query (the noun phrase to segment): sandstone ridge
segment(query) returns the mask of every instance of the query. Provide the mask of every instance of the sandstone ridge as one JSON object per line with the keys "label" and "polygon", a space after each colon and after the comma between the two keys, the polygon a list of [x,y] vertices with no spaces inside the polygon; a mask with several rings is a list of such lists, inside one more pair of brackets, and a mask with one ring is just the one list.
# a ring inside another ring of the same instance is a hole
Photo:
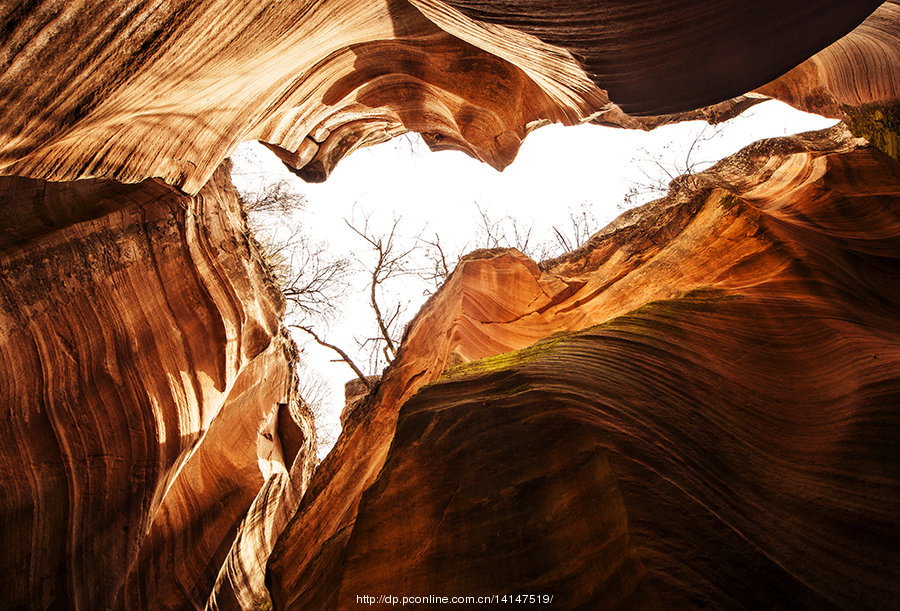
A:
{"label": "sandstone ridge", "polygon": [[280,609],[344,608],[362,591],[492,594],[511,582],[531,592],[557,592],[564,608],[880,606],[895,599],[898,580],[884,567],[897,565],[898,526],[888,510],[896,501],[896,396],[897,340],[900,168],[840,126],[824,132],[758,143],[688,181],[675,185],[669,197],[630,213],[574,254],[540,267],[513,250],[466,260],[410,326],[401,356],[384,379],[369,411],[348,427],[274,551],[269,567],[272,596]]}
{"label": "sandstone ridge", "polygon": [[[155,179],[132,186],[105,180],[53,183],[18,177],[0,177],[4,218],[18,219],[6,225],[0,262],[0,394],[3,398],[3,477],[0,589],[6,608],[179,608],[204,605],[242,519],[265,483],[258,461],[271,465],[266,476],[281,479],[291,470],[290,490],[300,494],[314,462],[314,424],[294,397],[293,345],[280,327],[281,298],[252,252],[233,187],[224,166],[196,197],[187,196]],[[260,424],[271,418],[267,438]]]}

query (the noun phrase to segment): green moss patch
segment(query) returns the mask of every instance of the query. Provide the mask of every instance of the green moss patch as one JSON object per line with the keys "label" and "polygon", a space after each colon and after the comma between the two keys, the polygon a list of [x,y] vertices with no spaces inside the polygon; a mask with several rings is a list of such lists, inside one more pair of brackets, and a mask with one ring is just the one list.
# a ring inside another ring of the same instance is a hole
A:
{"label": "green moss patch", "polygon": [[508,352],[463,364],[446,371],[441,376],[442,380],[479,375],[504,370],[517,365],[533,361],[538,359],[550,351],[567,337],[578,332],[571,333],[559,333],[541,340],[529,347],[519,350]]}
{"label": "green moss patch", "polygon": [[871,144],[895,159],[900,160],[900,104],[885,105],[875,104],[868,104],[858,107],[844,106],[842,109],[847,117],[846,124],[854,135],[867,139]]}
{"label": "green moss patch", "polygon": [[538,360],[546,355],[568,339],[587,334],[602,328],[617,328],[635,335],[652,336],[656,333],[654,327],[650,322],[654,315],[670,315],[682,312],[713,312],[721,301],[739,299],[739,296],[729,295],[720,289],[710,288],[701,288],[685,292],[674,299],[652,301],[626,314],[611,319],[603,323],[579,330],[568,332],[559,332],[541,340],[529,347],[462,364],[446,371],[440,377],[440,381],[483,375],[510,369],[520,365]]}

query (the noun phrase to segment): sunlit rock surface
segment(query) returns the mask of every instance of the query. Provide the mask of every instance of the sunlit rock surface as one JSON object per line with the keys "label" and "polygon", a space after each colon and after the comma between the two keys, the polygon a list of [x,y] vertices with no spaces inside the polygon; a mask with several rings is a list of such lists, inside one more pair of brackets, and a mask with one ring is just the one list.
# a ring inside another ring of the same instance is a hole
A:
{"label": "sunlit rock surface", "polygon": [[[511,162],[528,131],[547,121],[570,124],[588,120],[631,127],[668,121],[654,117],[715,105],[705,116],[728,116],[731,99],[766,84],[851,31],[880,5],[875,1],[735,0],[707,3],[666,0],[652,3],[617,0],[589,6],[574,0],[549,4],[532,0],[486,3],[429,0],[358,2],[351,0],[323,0],[314,3],[204,0],[67,3],[41,1],[0,6],[0,172],[58,181],[100,176],[131,183],[155,176],[195,194],[238,143],[255,138],[266,142],[307,180],[324,180],[338,160],[355,149],[409,130],[420,132],[433,149],[458,148],[500,169]],[[807,107],[810,82],[845,100],[863,78],[876,96],[899,96],[891,62],[898,46],[893,2],[859,35],[769,93]]]}
{"label": "sunlit rock surface", "polygon": [[178,608],[205,603],[235,537],[235,530],[264,482],[260,460],[287,469],[309,470],[314,459],[312,418],[295,408],[295,417],[280,415],[263,440],[258,433],[265,419],[293,404],[293,346],[280,329],[282,300],[251,253],[234,190],[223,167],[196,197],[188,197],[154,179],[132,186],[100,179],[57,184],[26,178],[0,177],[0,339],[0,396],[2,400],[0,467],[4,483],[0,506],[0,588],[4,608]]}
{"label": "sunlit rock surface", "polygon": [[[544,270],[514,251],[488,252],[465,261],[411,325],[401,355],[368,407],[340,440],[272,554],[269,583],[278,608],[344,608],[366,593],[486,595],[508,591],[555,594],[558,608],[773,608],[884,607],[900,595],[900,527],[893,513],[898,502],[900,361],[900,165],[853,137],[841,125],[825,132],[757,143],[695,178],[675,184],[669,197],[626,214],[579,251],[546,265]],[[469,364],[465,361],[522,347],[549,336],[532,347]]]}

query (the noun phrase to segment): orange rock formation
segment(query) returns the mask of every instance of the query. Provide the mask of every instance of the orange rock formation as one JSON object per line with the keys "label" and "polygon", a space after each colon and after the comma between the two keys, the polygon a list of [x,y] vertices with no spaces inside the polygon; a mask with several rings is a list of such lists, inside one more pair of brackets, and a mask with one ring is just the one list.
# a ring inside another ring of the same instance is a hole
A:
{"label": "orange rock formation", "polygon": [[[547,264],[544,270],[515,251],[490,252],[465,261],[409,328],[402,354],[355,428],[346,431],[276,548],[269,566],[271,589],[278,608],[348,608],[359,593],[378,592],[490,595],[514,583],[521,592],[557,594],[560,608],[689,607],[748,608],[888,605],[897,595],[898,576],[884,567],[898,565],[900,526],[888,510],[897,503],[898,449],[895,445],[900,293],[896,290],[900,255],[900,166],[875,149],[863,147],[841,126],[818,134],[761,142],[675,187],[669,197],[628,213],[577,252]],[[450,369],[440,381],[406,400],[448,365],[500,353],[506,354]]]}
{"label": "orange rock formation", "polygon": [[[0,416],[0,544],[0,602],[5,608],[168,609],[344,608],[361,595],[553,593],[557,607],[885,608],[900,598],[897,435],[900,248],[900,126],[900,2],[625,2],[420,0],[284,2],[203,1],[70,3],[39,1],[0,6]],[[470,255],[409,327],[398,357],[374,393],[346,414],[336,449],[314,470],[314,423],[294,389],[294,348],[281,327],[282,301],[255,252],[222,160],[242,141],[259,138],[306,180],[323,180],[345,154],[406,131],[419,131],[433,149],[456,148],[501,169],[512,161],[525,135],[546,122],[594,122],[639,129],[691,118],[722,120],[768,96],[848,121],[851,128],[758,143],[701,175],[676,180],[668,197],[622,216],[577,252],[540,265],[511,250]]]}
{"label": "orange rock formation", "polygon": [[[132,186],[102,179],[56,184],[28,178],[2,177],[4,229],[0,251],[0,338],[0,385],[5,443],[0,453],[3,477],[0,584],[4,606],[104,608],[181,608],[205,603],[247,510],[265,483],[257,462],[267,460],[273,478],[294,467],[291,486],[299,495],[312,467],[314,435],[311,417],[293,404],[292,345],[279,327],[282,299],[251,252],[237,200],[223,167],[197,196],[189,197],[155,179]],[[296,412],[297,418],[279,416],[266,437],[258,436],[258,421],[275,413],[279,403]]]}
{"label": "orange rock formation", "polygon": [[[719,2],[707,6],[681,0],[644,3],[616,0],[586,10],[582,2],[569,0],[546,7],[540,2],[485,3],[391,0],[361,3],[350,0],[325,0],[313,3],[272,3],[231,0],[180,0],[163,4],[147,2],[56,3],[48,0],[0,9],[0,29],[5,35],[0,62],[0,168],[4,173],[54,180],[101,176],[134,183],[153,176],[195,194],[238,143],[254,138],[270,143],[283,159],[309,180],[323,180],[336,162],[354,149],[411,130],[420,132],[433,148],[457,148],[499,168],[511,162],[527,132],[546,121],[572,123],[588,120],[637,128],[642,122],[628,115],[666,115],[722,102],[766,84],[853,29],[880,4],[871,0]],[[897,99],[895,2],[886,2],[848,43],[817,58],[784,86],[765,90],[801,106],[822,107],[801,92],[879,100]]]}

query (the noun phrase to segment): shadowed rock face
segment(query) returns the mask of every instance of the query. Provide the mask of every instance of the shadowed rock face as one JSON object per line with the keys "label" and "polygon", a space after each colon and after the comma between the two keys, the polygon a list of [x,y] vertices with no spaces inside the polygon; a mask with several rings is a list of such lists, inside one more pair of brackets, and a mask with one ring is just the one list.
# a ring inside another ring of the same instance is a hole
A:
{"label": "shadowed rock face", "polygon": [[0,586],[6,606],[109,608],[176,608],[205,603],[240,522],[263,483],[257,457],[290,466],[296,455],[301,478],[313,459],[311,418],[280,418],[268,440],[257,441],[261,421],[293,400],[292,346],[280,332],[281,297],[269,287],[261,265],[251,256],[237,202],[224,167],[196,197],[188,197],[154,179],[133,186],[101,180],[60,183],[9,177],[0,179],[4,228],[0,258],[0,380],[3,477]]}
{"label": "shadowed rock face", "polygon": [[[278,608],[343,608],[363,593],[476,595],[516,590],[555,594],[560,608],[711,607],[721,608],[878,607],[896,600],[900,530],[891,512],[898,500],[897,414],[900,324],[897,320],[900,243],[900,166],[839,127],[821,133],[758,143],[689,181],[674,185],[669,197],[627,214],[580,251],[540,268],[514,251],[492,252],[465,261],[410,327],[403,352],[356,428],[348,427],[271,556],[269,584]],[[505,354],[453,368],[406,401],[413,390],[436,378],[443,367],[494,353]],[[575,330],[518,352],[506,352],[558,332]]]}
{"label": "shadowed rock face", "polygon": [[856,29],[766,86],[759,88],[758,92],[784,101],[797,107],[816,113],[839,117],[846,108],[873,104],[896,104],[898,99],[897,87],[900,82],[900,45],[895,44],[900,36],[900,2],[892,0],[884,3]]}
{"label": "shadowed rock face", "polygon": [[898,445],[899,165],[842,129],[756,144],[699,176],[676,180],[668,197],[622,216],[577,252],[539,265],[514,251],[473,252],[409,327],[399,356],[373,394],[348,409],[336,448],[314,473],[314,428],[294,389],[294,349],[280,326],[282,303],[252,247],[222,160],[240,141],[260,139],[306,180],[323,180],[345,154],[413,129],[434,149],[459,149],[500,169],[512,161],[525,135],[546,122],[589,122],[641,129],[694,117],[720,121],[769,96],[838,118],[897,158],[899,2],[721,2],[485,3],[427,0],[284,2],[203,1],[62,3],[39,0],[0,8],[0,258],[0,528],[0,600],[5,608],[156,609],[323,609],[350,606],[358,594],[493,594],[512,590],[553,594],[559,607],[884,608],[898,599]]}
{"label": "shadowed rock face", "polygon": [[[740,0],[700,3],[677,0],[637,1],[619,0],[585,3],[579,0],[562,0],[550,4],[536,0],[507,0],[490,4],[475,0],[449,0],[445,2],[469,19],[530,34],[546,43],[565,50],[580,61],[590,79],[626,112],[643,115],[690,111],[751,90],[750,81],[768,82],[796,65],[796,57],[808,57],[845,34],[847,24],[859,24],[880,2],[844,2],[833,0],[811,4],[766,0],[750,3]],[[804,36],[797,36],[797,24],[803,23]],[[434,0],[416,0],[417,5],[428,5]]]}

